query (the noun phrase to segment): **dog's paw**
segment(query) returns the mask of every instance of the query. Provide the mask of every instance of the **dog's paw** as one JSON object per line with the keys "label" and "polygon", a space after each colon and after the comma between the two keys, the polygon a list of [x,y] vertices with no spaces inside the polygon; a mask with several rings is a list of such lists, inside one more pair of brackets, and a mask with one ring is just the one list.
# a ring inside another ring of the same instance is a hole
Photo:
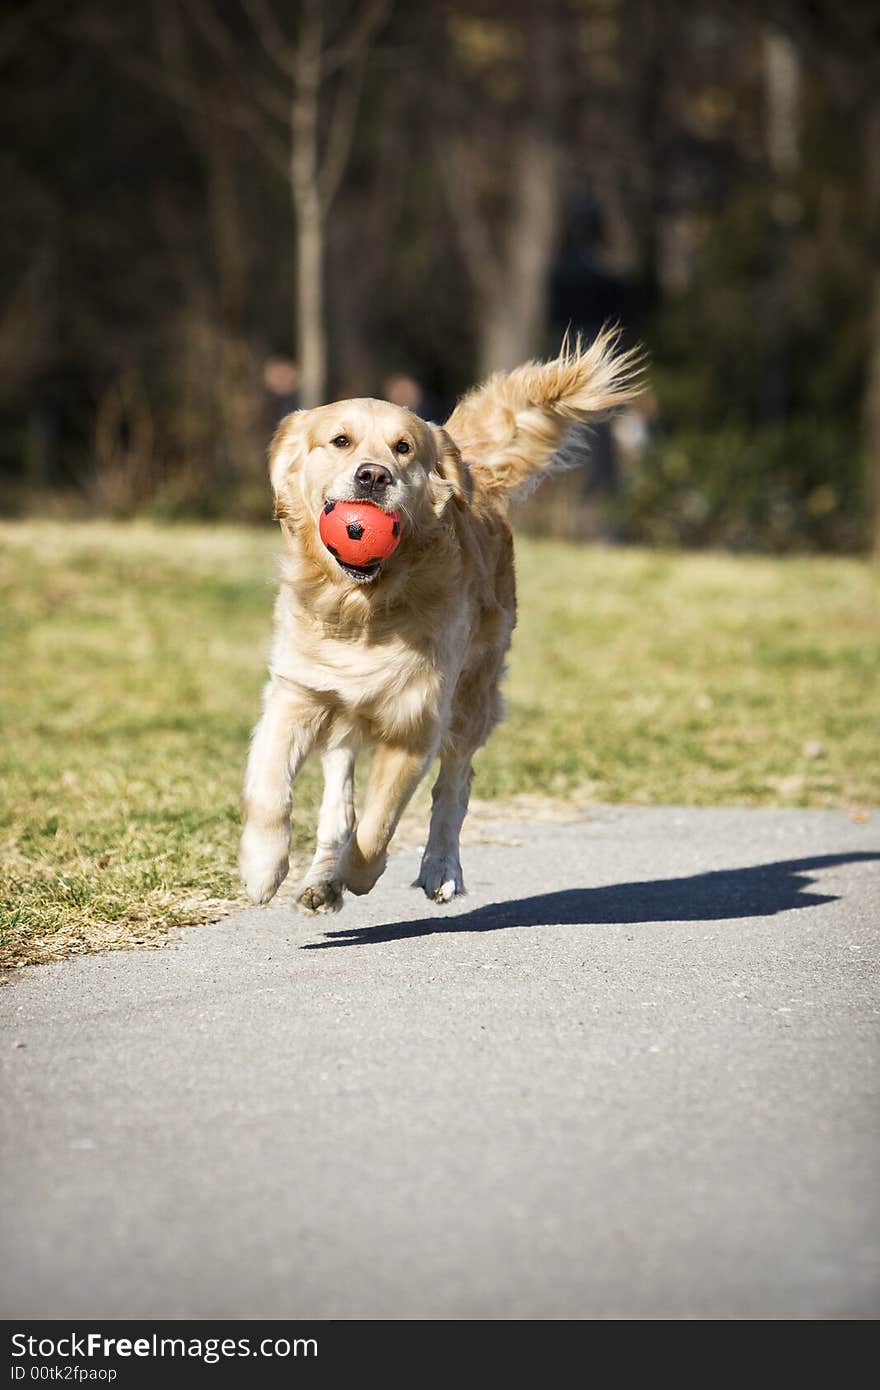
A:
{"label": "dog's paw", "polygon": [[465,894],[465,889],[460,862],[456,856],[427,856],[423,859],[419,876],[412,886],[421,888],[429,899],[438,903],[447,903],[456,896]]}
{"label": "dog's paw", "polygon": [[344,886],[355,895],[362,896],[370,892],[386,868],[386,856],[382,855],[381,861],[368,862],[362,867],[347,869],[344,875]]}
{"label": "dog's paw", "polygon": [[383,853],[373,859],[368,860],[364,858],[353,836],[343,854],[341,866],[341,875],[344,886],[356,895],[361,896],[369,893],[384,871],[387,864],[387,854]]}
{"label": "dog's paw", "polygon": [[246,826],[241,840],[239,863],[241,879],[249,900],[255,905],[264,905],[272,899],[288,873],[289,863],[289,830],[269,831]]}
{"label": "dog's paw", "polygon": [[343,907],[343,896],[342,885],[336,880],[318,882],[305,882],[297,892],[296,903],[306,914],[333,913],[337,912]]}

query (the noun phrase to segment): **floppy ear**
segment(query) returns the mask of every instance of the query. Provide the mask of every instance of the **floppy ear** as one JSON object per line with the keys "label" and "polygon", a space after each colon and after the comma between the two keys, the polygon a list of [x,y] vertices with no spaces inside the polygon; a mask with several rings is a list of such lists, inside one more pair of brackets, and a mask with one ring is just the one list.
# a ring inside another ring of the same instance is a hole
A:
{"label": "floppy ear", "polygon": [[438,426],[431,425],[437,453],[437,460],[433,469],[447,484],[447,496],[451,496],[456,504],[461,510],[465,510],[470,503],[472,492],[472,482],[468,466],[464,461],[456,444],[446,430]]}
{"label": "floppy ear", "polygon": [[307,426],[309,411],[301,410],[286,416],[279,425],[271,442],[269,453],[269,471],[271,483],[275,497],[274,514],[275,519],[281,519],[289,515],[286,483],[290,477],[301,465],[307,451]]}

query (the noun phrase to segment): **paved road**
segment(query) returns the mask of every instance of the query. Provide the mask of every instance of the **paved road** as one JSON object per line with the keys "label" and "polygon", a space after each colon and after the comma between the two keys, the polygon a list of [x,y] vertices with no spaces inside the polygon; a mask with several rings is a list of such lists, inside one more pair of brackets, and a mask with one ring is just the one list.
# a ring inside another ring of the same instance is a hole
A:
{"label": "paved road", "polygon": [[859,825],[843,812],[609,809],[574,825],[503,826],[499,843],[468,850],[470,897],[442,913],[409,887],[417,855],[398,855],[376,893],[332,919],[300,919],[284,904],[181,933],[167,949],[90,957],[28,971],[0,993],[4,1063],[2,1315],[7,1317],[212,1317],[775,1318],[874,1317],[880,1310],[880,1061],[877,945],[880,934],[880,816]]}

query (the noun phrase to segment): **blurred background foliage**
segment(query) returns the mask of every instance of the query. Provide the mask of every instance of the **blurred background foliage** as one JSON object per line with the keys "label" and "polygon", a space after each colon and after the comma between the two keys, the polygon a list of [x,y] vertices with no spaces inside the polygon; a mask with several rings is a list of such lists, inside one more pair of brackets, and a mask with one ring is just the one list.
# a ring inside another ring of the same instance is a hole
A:
{"label": "blurred background foliage", "polygon": [[678,0],[434,0],[146,0],[131,8],[99,0],[28,0],[6,7],[0,26],[3,216],[0,226],[0,504],[6,514],[269,518],[264,449],[284,410],[343,395],[387,394],[440,419],[477,375],[555,350],[568,325],[588,335],[612,317],[650,353],[652,393],[616,427],[571,440],[562,472],[520,514],[523,528],[578,537],[747,549],[865,550],[876,537],[880,440],[880,11],[874,0],[702,4]]}

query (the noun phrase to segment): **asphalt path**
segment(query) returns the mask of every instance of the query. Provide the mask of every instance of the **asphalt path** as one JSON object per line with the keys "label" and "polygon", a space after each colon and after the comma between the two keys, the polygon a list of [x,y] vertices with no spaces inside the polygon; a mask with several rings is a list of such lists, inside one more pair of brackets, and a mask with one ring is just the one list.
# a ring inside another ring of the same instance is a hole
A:
{"label": "asphalt path", "polygon": [[0,992],[3,1082],[1,1315],[22,1318],[874,1318],[880,1311],[880,1001],[880,814],[859,820],[842,811],[597,808],[574,824],[498,825],[493,842],[466,850],[467,897],[440,909],[411,888],[419,856],[399,853],[376,890],[334,917],[299,917],[288,900],[176,934],[165,948],[89,956],[23,971]]}

